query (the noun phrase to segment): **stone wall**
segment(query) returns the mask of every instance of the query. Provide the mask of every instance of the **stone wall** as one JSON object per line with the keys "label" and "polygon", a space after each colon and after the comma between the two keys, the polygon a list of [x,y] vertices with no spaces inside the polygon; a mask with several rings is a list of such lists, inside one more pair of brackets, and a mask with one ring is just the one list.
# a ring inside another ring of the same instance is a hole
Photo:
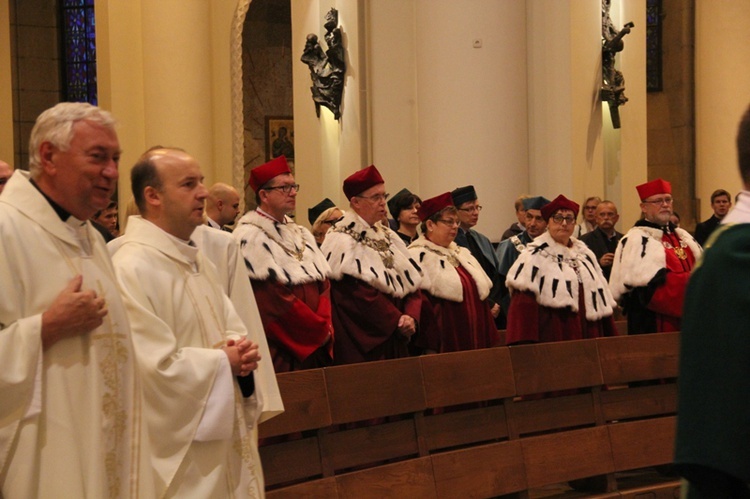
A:
{"label": "stone wall", "polygon": [[647,101],[648,129],[648,179],[661,177],[672,182],[675,211],[680,214],[682,227],[693,231],[696,221],[695,186],[695,148],[694,57],[694,5],[692,0],[663,0],[662,46],[663,50],[663,91],[648,93]]}
{"label": "stone wall", "polygon": [[12,160],[14,167],[28,169],[28,141],[30,133],[37,116],[44,110],[59,102],[62,94],[61,86],[57,3],[46,0],[10,0],[12,86],[13,90],[13,114],[15,145],[15,156]]}

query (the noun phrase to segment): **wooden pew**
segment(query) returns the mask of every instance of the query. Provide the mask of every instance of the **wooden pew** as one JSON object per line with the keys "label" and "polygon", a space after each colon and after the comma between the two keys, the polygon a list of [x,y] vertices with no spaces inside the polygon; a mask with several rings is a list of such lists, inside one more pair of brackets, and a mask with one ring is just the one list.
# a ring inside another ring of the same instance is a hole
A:
{"label": "wooden pew", "polygon": [[[676,379],[678,372],[679,332],[596,339],[600,357],[603,381],[613,388],[601,393],[602,414],[607,422],[616,472],[622,472],[652,467],[660,467],[672,462],[676,420],[677,396]],[[679,482],[677,478],[669,479],[656,473],[649,477],[631,477],[630,481],[619,479],[617,487],[623,497],[637,497],[645,486],[653,497],[679,497]]]}
{"label": "wooden pew", "polygon": [[[338,497],[342,498],[397,497],[494,497],[509,494],[516,497],[554,496],[567,497],[673,497],[678,481],[651,471],[638,471],[671,462],[675,418],[678,333],[671,333],[495,348],[282,374],[278,377],[287,412],[260,426],[261,447],[268,497]],[[594,476],[603,487],[598,493],[573,492],[565,483]]]}

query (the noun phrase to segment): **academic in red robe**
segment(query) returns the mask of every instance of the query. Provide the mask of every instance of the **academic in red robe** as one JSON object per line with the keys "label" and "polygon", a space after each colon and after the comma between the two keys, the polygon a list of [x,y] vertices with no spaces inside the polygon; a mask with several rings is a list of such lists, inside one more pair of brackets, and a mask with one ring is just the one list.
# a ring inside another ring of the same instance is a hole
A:
{"label": "academic in red robe", "polygon": [[327,276],[330,269],[309,231],[285,217],[284,223],[280,223],[257,211],[250,211],[239,220],[233,235],[239,240],[246,267],[253,289],[276,372],[281,372],[320,367],[332,365],[333,335],[330,295],[330,286]]}

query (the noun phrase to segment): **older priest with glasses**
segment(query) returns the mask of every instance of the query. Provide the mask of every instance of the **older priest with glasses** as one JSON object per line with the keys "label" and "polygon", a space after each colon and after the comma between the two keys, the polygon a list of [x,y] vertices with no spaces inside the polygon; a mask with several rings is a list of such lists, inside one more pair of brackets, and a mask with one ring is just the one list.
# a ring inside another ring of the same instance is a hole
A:
{"label": "older priest with glasses", "polygon": [[673,202],[670,183],[661,179],[656,179],[636,187],[641,201],[640,205],[644,218],[636,223],[620,241],[616,250],[610,278],[610,286],[615,299],[619,300],[627,317],[629,334],[680,331],[685,290],[692,270],[703,250],[688,232],[674,225],[670,220],[673,213]]}
{"label": "older priest with glasses", "polygon": [[580,205],[560,195],[540,210],[547,223],[547,231],[529,243],[508,272],[506,284],[511,293],[506,340],[507,344],[535,342],[546,342],[592,338],[617,335],[613,319],[613,307],[615,303],[595,256],[585,244],[572,236]]}
{"label": "older priest with glasses", "polygon": [[436,320],[437,332],[431,339],[430,350],[442,353],[491,347],[497,345],[499,337],[487,300],[492,283],[477,261],[468,250],[453,243],[460,223],[450,192],[423,201],[418,211],[419,217],[422,221],[422,235],[409,246],[409,251],[423,270],[421,287],[430,313]]}
{"label": "older priest with glasses", "polygon": [[404,357],[409,355],[409,343],[418,330],[418,320],[421,307],[419,266],[412,260],[406,246],[396,233],[382,223],[386,216],[386,202],[388,195],[385,191],[384,180],[374,165],[350,175],[344,180],[343,189],[352,209],[329,231],[321,248],[331,267],[331,293],[336,341],[334,348],[335,364],[344,364]]}

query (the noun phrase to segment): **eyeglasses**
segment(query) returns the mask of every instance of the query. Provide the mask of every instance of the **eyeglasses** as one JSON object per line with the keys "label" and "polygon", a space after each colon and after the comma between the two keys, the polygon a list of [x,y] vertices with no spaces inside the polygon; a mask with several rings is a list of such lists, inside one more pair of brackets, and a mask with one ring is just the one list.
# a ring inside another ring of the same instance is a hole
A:
{"label": "eyeglasses", "polygon": [[356,197],[369,200],[376,203],[382,202],[386,201],[389,197],[390,196],[389,192],[384,194],[377,194],[370,196],[365,196],[357,195]]}
{"label": "eyeglasses", "polygon": [[565,216],[558,214],[555,215],[551,217],[553,221],[559,224],[561,224],[564,222],[568,224],[573,224],[575,221],[575,217],[571,215]]}
{"label": "eyeglasses", "polygon": [[673,198],[669,197],[664,197],[666,198],[661,198],[653,200],[643,200],[642,202],[644,203],[651,204],[655,206],[660,206],[664,204],[670,205],[673,204]]}
{"label": "eyeglasses", "polygon": [[454,220],[440,219],[435,220],[444,224],[449,227],[456,227],[460,226],[460,222],[458,220],[452,219]]}
{"label": "eyeglasses", "polygon": [[457,208],[459,212],[460,211],[467,212],[467,213],[476,212],[474,211],[478,212],[482,211],[483,207],[480,205],[475,206],[470,208]]}
{"label": "eyeglasses", "polygon": [[325,224],[332,225],[340,221],[343,217],[339,217],[339,218],[325,220],[321,222],[321,224]]}
{"label": "eyeglasses", "polygon": [[295,192],[299,192],[300,188],[300,184],[286,184],[288,185],[283,185],[271,187],[264,188],[263,190],[269,191],[272,190],[281,190],[284,194],[289,195],[293,189]]}

